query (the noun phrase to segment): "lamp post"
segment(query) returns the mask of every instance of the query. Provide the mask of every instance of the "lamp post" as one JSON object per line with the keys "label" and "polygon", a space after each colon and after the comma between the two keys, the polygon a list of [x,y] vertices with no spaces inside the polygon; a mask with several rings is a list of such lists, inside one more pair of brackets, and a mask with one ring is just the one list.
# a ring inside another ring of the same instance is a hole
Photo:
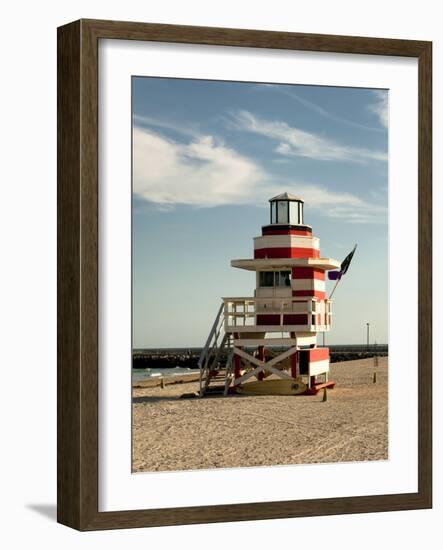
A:
{"label": "lamp post", "polygon": [[368,322],[366,323],[367,329],[367,348],[369,351],[369,341],[370,327],[370,323]]}

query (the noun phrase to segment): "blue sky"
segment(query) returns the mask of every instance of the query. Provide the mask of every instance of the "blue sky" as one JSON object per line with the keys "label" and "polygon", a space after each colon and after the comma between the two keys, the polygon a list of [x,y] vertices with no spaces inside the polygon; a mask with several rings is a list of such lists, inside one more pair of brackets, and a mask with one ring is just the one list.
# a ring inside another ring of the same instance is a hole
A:
{"label": "blue sky", "polygon": [[190,347],[203,345],[222,296],[253,296],[255,274],[230,267],[230,259],[253,257],[253,237],[260,235],[261,226],[269,223],[269,198],[285,191],[301,196],[305,199],[305,222],[313,227],[313,234],[320,238],[321,256],[342,260],[357,242],[358,248],[350,269],[339,285],[334,296],[334,327],[326,337],[327,343],[361,343],[366,341],[366,322],[371,322],[371,342],[388,343],[388,226],[387,211],[388,189],[388,135],[387,126],[388,92],[380,90],[135,77],[133,81],[133,343],[135,348]]}

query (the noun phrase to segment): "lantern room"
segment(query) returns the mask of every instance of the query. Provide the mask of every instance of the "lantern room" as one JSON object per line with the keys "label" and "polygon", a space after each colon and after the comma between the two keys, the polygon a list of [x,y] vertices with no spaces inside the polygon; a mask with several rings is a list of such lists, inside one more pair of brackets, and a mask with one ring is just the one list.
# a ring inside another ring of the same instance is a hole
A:
{"label": "lantern room", "polygon": [[270,224],[273,225],[277,224],[282,225],[292,225],[296,226],[304,224],[303,219],[303,214],[304,200],[289,193],[284,193],[269,199],[270,205]]}

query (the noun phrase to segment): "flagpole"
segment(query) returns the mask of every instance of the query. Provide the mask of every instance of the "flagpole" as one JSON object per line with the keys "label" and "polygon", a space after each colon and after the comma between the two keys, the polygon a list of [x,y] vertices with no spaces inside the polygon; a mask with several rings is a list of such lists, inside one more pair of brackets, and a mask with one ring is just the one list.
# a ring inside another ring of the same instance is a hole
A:
{"label": "flagpole", "polygon": [[332,299],[332,297],[339,282],[348,269],[353,256],[355,251],[357,247],[357,243],[351,252],[345,259],[341,265],[339,277],[337,280],[329,297],[329,299]]}
{"label": "flagpole", "polygon": [[329,299],[332,299],[332,297],[334,293],[337,286],[341,279],[341,276],[339,280],[338,278],[329,297]]}

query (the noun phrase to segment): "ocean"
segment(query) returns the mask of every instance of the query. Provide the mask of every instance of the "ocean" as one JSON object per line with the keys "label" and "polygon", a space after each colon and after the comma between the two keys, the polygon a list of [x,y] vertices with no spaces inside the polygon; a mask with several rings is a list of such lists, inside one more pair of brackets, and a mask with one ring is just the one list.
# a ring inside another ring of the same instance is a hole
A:
{"label": "ocean", "polygon": [[160,377],[165,375],[168,376],[179,375],[194,374],[199,373],[199,369],[184,368],[178,367],[173,368],[156,368],[136,369],[132,369],[132,381],[138,381],[145,380],[151,378]]}

